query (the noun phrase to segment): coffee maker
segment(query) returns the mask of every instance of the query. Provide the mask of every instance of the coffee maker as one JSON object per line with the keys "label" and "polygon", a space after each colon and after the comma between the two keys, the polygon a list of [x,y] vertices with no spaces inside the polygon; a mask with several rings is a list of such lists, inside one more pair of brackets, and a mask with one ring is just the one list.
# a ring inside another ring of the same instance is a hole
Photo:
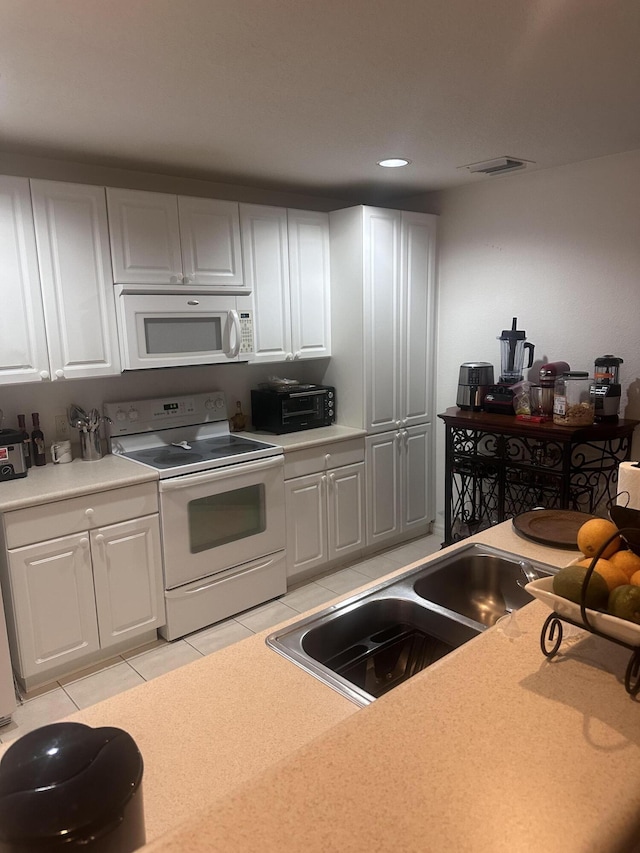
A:
{"label": "coffee maker", "polygon": [[512,386],[524,379],[523,371],[525,366],[525,352],[528,352],[527,368],[531,367],[533,363],[534,344],[526,341],[526,332],[517,328],[517,318],[513,317],[511,330],[503,330],[499,338],[501,355],[501,370],[498,384],[491,386],[485,396],[483,407],[488,412],[514,415],[513,402],[514,396]]}
{"label": "coffee maker", "polygon": [[594,365],[594,381],[590,388],[590,394],[594,407],[595,420],[599,422],[606,421],[617,421],[619,412],[621,396],[621,387],[618,381],[619,366],[623,363],[623,359],[610,355],[596,358]]}

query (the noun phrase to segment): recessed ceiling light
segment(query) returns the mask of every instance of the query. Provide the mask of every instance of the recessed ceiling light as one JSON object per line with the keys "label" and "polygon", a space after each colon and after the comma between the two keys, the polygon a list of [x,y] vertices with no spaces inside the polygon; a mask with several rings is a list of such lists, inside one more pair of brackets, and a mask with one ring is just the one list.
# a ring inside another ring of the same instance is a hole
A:
{"label": "recessed ceiling light", "polygon": [[407,159],[403,158],[387,158],[377,162],[378,165],[387,168],[395,168],[404,166],[409,165],[411,161]]}

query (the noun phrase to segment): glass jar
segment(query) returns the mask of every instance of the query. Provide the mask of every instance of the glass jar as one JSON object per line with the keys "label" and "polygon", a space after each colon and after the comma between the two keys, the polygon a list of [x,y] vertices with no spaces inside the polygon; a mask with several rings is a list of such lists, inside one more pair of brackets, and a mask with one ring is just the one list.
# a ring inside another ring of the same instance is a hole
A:
{"label": "glass jar", "polygon": [[592,382],[587,372],[577,371],[569,371],[556,379],[554,386],[553,419],[554,424],[573,427],[588,426],[594,424],[594,405],[590,393],[590,389]]}

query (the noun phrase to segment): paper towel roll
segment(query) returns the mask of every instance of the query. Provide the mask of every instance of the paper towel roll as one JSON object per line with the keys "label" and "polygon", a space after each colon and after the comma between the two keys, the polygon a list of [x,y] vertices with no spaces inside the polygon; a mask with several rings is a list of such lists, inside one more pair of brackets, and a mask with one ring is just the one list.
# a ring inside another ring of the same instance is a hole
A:
{"label": "paper towel roll", "polygon": [[617,497],[616,504],[640,510],[640,470],[639,463],[633,462],[624,462],[619,465],[618,478]]}

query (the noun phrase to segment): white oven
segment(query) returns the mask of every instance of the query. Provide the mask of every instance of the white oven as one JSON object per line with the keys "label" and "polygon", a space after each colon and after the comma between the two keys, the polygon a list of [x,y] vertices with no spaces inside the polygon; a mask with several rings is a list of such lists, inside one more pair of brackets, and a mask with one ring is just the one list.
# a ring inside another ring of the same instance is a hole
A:
{"label": "white oven", "polygon": [[138,292],[127,286],[118,285],[115,289],[118,330],[123,370],[220,363],[251,360],[254,352],[252,298],[249,294],[236,296],[195,293]]}
{"label": "white oven", "polygon": [[284,459],[282,447],[230,433],[224,393],[217,392],[105,404],[111,452],[157,470],[167,623],[159,632],[170,641],[286,593]]}

